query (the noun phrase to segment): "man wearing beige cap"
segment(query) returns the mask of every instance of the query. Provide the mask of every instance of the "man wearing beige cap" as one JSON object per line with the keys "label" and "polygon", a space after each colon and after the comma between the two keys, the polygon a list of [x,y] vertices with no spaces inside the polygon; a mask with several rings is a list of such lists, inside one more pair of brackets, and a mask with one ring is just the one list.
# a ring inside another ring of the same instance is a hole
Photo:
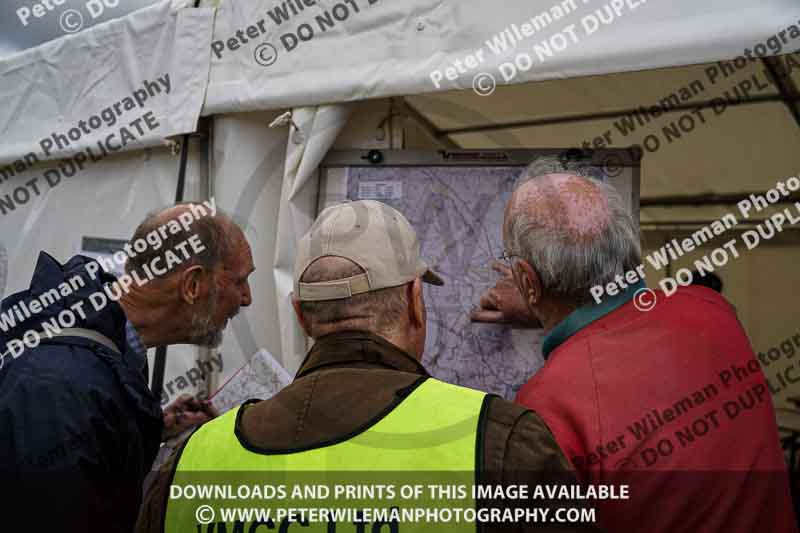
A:
{"label": "man wearing beige cap", "polygon": [[[534,485],[574,483],[576,479],[547,427],[535,413],[485,393],[445,383],[430,377],[420,362],[425,342],[426,318],[422,283],[444,284],[419,255],[419,246],[414,230],[399,211],[376,201],[359,201],[326,208],[298,244],[293,301],[301,327],[315,342],[291,384],[269,400],[249,402],[200,428],[182,449],[167,499],[165,490],[149,499],[138,531],[201,531],[252,531],[297,528],[312,531],[476,531],[480,521],[486,531],[595,531],[590,514],[577,519],[577,512],[589,510],[564,501],[559,504],[533,496]],[[220,496],[185,499],[184,486],[202,481],[197,472],[216,472],[213,483],[284,484],[284,496],[259,500],[256,506],[264,512],[259,518],[240,518],[241,525],[221,519],[224,507],[233,505]],[[473,493],[474,482],[501,487],[526,485],[529,492],[521,498],[489,501],[486,493]],[[327,485],[331,492],[304,493],[305,499],[295,497],[292,485]],[[334,511],[361,510],[359,517],[312,514],[311,507]],[[306,513],[285,514],[288,507],[306,509]],[[402,487],[420,487],[420,493],[402,492]]]}

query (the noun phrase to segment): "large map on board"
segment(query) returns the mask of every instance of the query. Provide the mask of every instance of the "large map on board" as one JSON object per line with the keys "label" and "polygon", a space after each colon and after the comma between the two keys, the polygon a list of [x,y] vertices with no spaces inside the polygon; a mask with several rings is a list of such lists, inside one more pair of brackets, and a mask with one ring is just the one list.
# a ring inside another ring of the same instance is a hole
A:
{"label": "large map on board", "polygon": [[424,295],[428,311],[427,338],[423,363],[433,376],[446,381],[494,393],[510,399],[516,392],[542,365],[540,330],[518,329],[500,325],[471,323],[469,316],[484,291],[494,285],[498,277],[490,264],[503,253],[501,234],[504,208],[521,169],[517,167],[352,167],[347,169],[347,198],[352,199],[376,199],[391,205],[403,213],[417,231],[423,256],[445,281],[444,287],[426,286]]}

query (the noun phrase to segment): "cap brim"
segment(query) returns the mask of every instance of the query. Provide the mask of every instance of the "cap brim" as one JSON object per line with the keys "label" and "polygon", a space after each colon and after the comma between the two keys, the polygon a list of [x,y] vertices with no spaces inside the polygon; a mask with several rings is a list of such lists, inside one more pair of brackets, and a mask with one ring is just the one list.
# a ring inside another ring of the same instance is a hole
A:
{"label": "cap brim", "polygon": [[440,286],[444,285],[444,280],[439,276],[430,270],[426,270],[424,274],[421,277],[424,282],[435,285]]}

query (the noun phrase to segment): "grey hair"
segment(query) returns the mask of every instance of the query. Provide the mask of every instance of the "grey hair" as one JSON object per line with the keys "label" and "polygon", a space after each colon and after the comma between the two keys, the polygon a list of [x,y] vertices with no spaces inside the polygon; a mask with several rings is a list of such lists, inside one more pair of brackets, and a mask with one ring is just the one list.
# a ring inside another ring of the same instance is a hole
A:
{"label": "grey hair", "polygon": [[[408,301],[405,295],[406,284],[400,286],[381,289],[355,295],[345,299],[315,302],[305,301],[299,303],[300,309],[313,337],[318,337],[330,332],[351,329],[361,329],[376,333],[392,333],[401,322],[408,308]],[[365,273],[362,268],[350,260],[339,257],[323,257],[326,261],[317,260],[311,264],[301,276],[300,281],[308,283],[331,281]]]}
{"label": "grey hair", "polygon": [[542,226],[532,214],[522,209],[515,209],[508,222],[506,234],[510,240],[509,245],[513,251],[532,265],[539,275],[544,291],[578,305],[582,305],[592,300],[590,290],[593,286],[609,284],[617,275],[623,275],[641,265],[641,247],[635,223],[622,198],[613,187],[595,177],[594,169],[559,162],[537,161],[522,174],[515,187],[519,188],[522,184],[541,179],[545,174],[564,173],[584,178],[594,185],[607,202],[610,215],[609,224],[596,235],[587,239],[576,239],[565,229]]}
{"label": "grey hair", "polygon": [[601,166],[593,165],[589,159],[584,159],[569,157],[570,153],[569,150],[557,156],[545,156],[539,157],[531,162],[515,183],[515,188],[532,179],[549,174],[565,173],[587,178],[593,178],[601,181],[606,178]]}

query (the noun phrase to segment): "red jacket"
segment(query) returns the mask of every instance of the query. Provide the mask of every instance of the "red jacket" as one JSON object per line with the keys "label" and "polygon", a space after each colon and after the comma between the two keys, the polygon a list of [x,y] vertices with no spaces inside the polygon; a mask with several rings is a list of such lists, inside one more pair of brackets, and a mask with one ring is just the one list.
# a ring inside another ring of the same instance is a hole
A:
{"label": "red jacket", "polygon": [[685,533],[797,533],[784,459],[780,447],[772,400],[764,376],[733,307],[711,289],[690,286],[668,297],[659,291],[655,307],[650,312],[638,311],[631,300],[633,290],[614,301],[578,309],[545,338],[546,365],[520,390],[516,400],[541,415],[585,483],[629,483],[629,500],[598,502],[600,523],[610,532]]}

